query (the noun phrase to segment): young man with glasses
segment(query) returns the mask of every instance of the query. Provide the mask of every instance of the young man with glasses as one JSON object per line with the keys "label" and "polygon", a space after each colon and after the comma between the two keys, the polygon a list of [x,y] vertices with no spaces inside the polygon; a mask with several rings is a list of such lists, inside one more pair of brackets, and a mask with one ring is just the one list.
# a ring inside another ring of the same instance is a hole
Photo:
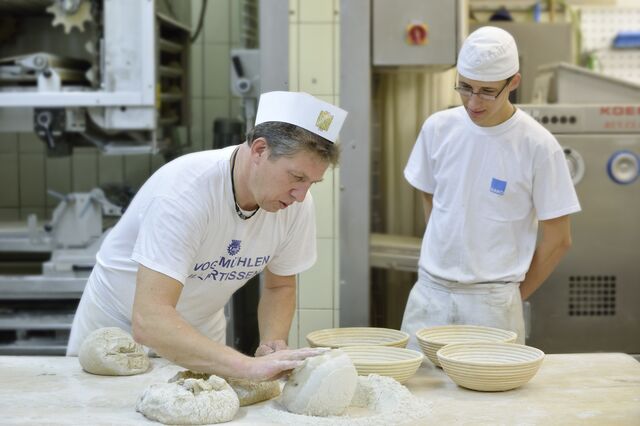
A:
{"label": "young man with glasses", "polygon": [[[427,224],[421,251],[418,280],[411,291],[401,327],[412,336],[409,346],[416,348],[415,332],[426,326],[461,324],[489,326],[516,331],[518,343],[525,343],[522,301],[530,296],[552,272],[571,245],[569,214],[580,211],[580,207],[561,146],[546,129],[510,102],[509,93],[517,88],[520,82],[518,53],[515,41],[509,33],[496,27],[482,27],[467,37],[461,49],[457,63],[458,83],[455,89],[460,95],[463,106],[432,114],[424,123],[404,172],[406,180],[422,193]],[[542,237],[536,246],[538,225],[542,228]]]}

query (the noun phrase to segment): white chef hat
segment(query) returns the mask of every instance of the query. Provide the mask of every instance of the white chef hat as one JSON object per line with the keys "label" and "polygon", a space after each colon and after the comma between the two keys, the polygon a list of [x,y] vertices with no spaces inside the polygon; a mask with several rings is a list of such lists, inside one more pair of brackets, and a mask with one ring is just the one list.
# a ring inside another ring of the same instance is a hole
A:
{"label": "white chef hat", "polygon": [[484,26],[471,33],[464,42],[458,56],[457,69],[459,74],[469,79],[481,81],[499,81],[510,77],[517,73],[519,69],[518,49],[514,38],[506,31],[500,28],[491,26]]}
{"label": "white chef hat", "polygon": [[255,125],[267,122],[284,122],[303,128],[328,140],[332,143],[336,142],[339,132],[347,116],[347,112],[331,104],[306,93],[300,92],[273,91],[261,94],[256,117]]}

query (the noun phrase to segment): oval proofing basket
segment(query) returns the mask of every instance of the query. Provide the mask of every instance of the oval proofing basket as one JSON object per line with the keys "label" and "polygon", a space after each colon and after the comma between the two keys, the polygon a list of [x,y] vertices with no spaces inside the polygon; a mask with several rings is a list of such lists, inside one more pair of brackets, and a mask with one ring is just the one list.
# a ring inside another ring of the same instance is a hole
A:
{"label": "oval proofing basket", "polygon": [[423,352],[436,366],[440,366],[436,352],[447,344],[470,342],[503,342],[508,343],[515,342],[517,335],[515,332],[491,327],[468,325],[445,325],[422,328],[416,333],[416,337]]}
{"label": "oval proofing basket", "polygon": [[393,329],[370,327],[347,327],[345,328],[337,328],[318,330],[308,333],[306,339],[311,347],[322,347],[341,348],[347,346],[360,346],[364,345],[405,347],[408,341],[409,337],[408,333]]}
{"label": "oval proofing basket", "polygon": [[536,374],[543,360],[545,354],[541,350],[529,346],[510,343],[486,342],[488,343],[464,343],[447,345],[438,351],[437,355],[444,371],[459,386],[479,391],[503,391],[513,389],[525,384]]}
{"label": "oval proofing basket", "polygon": [[349,346],[341,348],[351,359],[355,366],[359,375],[364,376],[371,374],[375,374],[392,377],[402,384],[416,373],[424,357],[422,353],[412,350],[403,348],[384,346]]}

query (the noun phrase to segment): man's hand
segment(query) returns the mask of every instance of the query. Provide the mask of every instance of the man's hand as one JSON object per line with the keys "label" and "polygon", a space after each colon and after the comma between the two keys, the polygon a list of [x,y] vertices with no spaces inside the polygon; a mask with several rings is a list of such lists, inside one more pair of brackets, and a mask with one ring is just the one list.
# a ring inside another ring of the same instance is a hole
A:
{"label": "man's hand", "polygon": [[255,357],[260,357],[266,355],[279,351],[288,349],[287,343],[283,340],[276,340],[272,341],[262,342],[257,349],[255,353]]}
{"label": "man's hand", "polygon": [[244,377],[238,378],[256,381],[264,381],[275,380],[287,374],[295,368],[301,365],[306,358],[324,354],[328,349],[326,348],[304,348],[293,350],[281,350],[262,356],[250,359],[250,363],[246,369]]}

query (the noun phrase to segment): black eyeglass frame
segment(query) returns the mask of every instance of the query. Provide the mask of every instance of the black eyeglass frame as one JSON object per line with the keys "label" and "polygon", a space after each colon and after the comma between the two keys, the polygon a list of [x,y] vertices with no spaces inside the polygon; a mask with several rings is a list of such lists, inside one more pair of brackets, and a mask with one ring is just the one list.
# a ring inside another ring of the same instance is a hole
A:
{"label": "black eyeglass frame", "polygon": [[470,98],[474,95],[478,96],[481,99],[487,101],[495,101],[510,83],[513,77],[509,77],[506,81],[505,85],[501,88],[497,94],[495,95],[479,92],[474,92],[472,89],[459,86],[455,86],[454,90],[464,97]]}

